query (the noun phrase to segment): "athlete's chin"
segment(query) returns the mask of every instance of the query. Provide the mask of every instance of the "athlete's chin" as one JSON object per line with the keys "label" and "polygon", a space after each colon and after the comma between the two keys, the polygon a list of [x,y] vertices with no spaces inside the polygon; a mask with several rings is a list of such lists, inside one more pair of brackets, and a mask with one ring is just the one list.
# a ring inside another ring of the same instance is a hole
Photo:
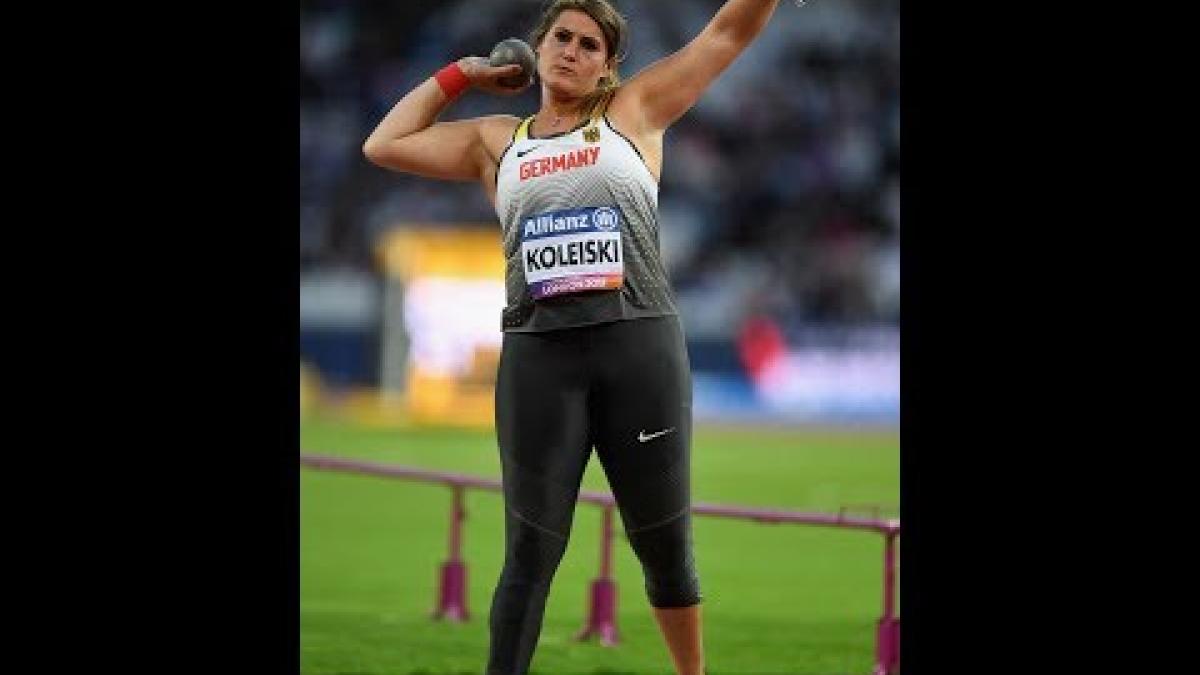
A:
{"label": "athlete's chin", "polygon": [[556,73],[552,73],[543,78],[544,85],[554,93],[559,95],[573,97],[581,97],[589,93],[589,90],[576,80],[570,77],[565,77]]}

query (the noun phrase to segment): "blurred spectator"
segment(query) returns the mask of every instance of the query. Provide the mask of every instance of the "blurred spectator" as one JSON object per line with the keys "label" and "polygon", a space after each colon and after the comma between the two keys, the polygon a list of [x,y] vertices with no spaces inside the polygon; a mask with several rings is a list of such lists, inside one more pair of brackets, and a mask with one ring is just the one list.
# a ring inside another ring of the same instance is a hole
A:
{"label": "blurred spectator", "polygon": [[[783,2],[761,37],[670,131],[660,193],[664,258],[679,295],[688,331],[734,339],[751,304],[780,322],[896,323],[899,319],[900,91],[899,0],[842,0],[802,6]],[[541,0],[410,1],[306,0],[300,4],[300,261],[303,274],[334,265],[351,265],[373,275],[371,248],[380,233],[403,222],[495,222],[495,215],[477,185],[431,181],[385,172],[367,164],[360,153],[363,139],[397,99],[454,56],[486,53],[499,38],[526,35]],[[621,71],[625,78],[677,48],[715,13],[720,0],[616,2],[631,20],[632,38]],[[446,112],[446,120],[502,111],[524,116],[536,110],[536,94],[529,92],[508,100],[469,93]]]}

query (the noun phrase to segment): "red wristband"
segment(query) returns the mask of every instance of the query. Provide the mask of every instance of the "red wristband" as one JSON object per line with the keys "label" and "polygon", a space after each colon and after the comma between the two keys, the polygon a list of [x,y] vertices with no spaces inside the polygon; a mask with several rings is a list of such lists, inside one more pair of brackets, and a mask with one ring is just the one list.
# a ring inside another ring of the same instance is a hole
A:
{"label": "red wristband", "polygon": [[434,76],[447,98],[453,100],[469,87],[470,81],[460,67],[457,62],[452,62],[440,70]]}

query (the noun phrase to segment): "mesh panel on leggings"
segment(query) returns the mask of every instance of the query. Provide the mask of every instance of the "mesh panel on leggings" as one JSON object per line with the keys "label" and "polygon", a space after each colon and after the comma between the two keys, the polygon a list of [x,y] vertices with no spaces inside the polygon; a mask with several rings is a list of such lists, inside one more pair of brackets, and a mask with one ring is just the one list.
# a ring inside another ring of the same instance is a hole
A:
{"label": "mesh panel on leggings", "polygon": [[505,496],[508,508],[536,525],[550,530],[565,538],[569,533],[578,495],[578,485],[565,485],[554,479],[541,476],[518,465],[510,457],[505,459],[507,463],[504,482]]}
{"label": "mesh panel on leggings", "polygon": [[638,466],[636,471],[621,471],[622,491],[619,507],[627,532],[635,531],[654,526],[688,508],[690,504],[689,462],[687,457],[680,457],[663,469],[652,470]]}
{"label": "mesh panel on leggings", "polygon": [[693,606],[701,601],[698,576],[695,571],[691,533],[691,511],[686,511],[677,517],[658,525],[627,534],[630,543],[642,564],[647,596],[652,605],[660,608]]}
{"label": "mesh panel on leggings", "polygon": [[487,670],[487,675],[516,675],[526,673],[540,634],[545,605],[552,579],[567,545],[567,539],[554,535],[521,520],[508,511],[506,515],[506,555],[504,567],[494,595],[490,616],[491,648]]}

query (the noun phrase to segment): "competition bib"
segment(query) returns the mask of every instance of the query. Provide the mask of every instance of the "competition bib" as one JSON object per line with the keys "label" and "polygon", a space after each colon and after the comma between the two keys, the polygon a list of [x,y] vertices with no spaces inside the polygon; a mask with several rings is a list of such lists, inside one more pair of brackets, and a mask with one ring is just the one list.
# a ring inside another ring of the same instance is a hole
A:
{"label": "competition bib", "polygon": [[521,222],[521,255],[528,287],[533,298],[537,299],[578,292],[621,288],[623,281],[623,265],[621,245],[621,216],[619,210],[609,207],[586,207],[544,213],[525,217]]}

